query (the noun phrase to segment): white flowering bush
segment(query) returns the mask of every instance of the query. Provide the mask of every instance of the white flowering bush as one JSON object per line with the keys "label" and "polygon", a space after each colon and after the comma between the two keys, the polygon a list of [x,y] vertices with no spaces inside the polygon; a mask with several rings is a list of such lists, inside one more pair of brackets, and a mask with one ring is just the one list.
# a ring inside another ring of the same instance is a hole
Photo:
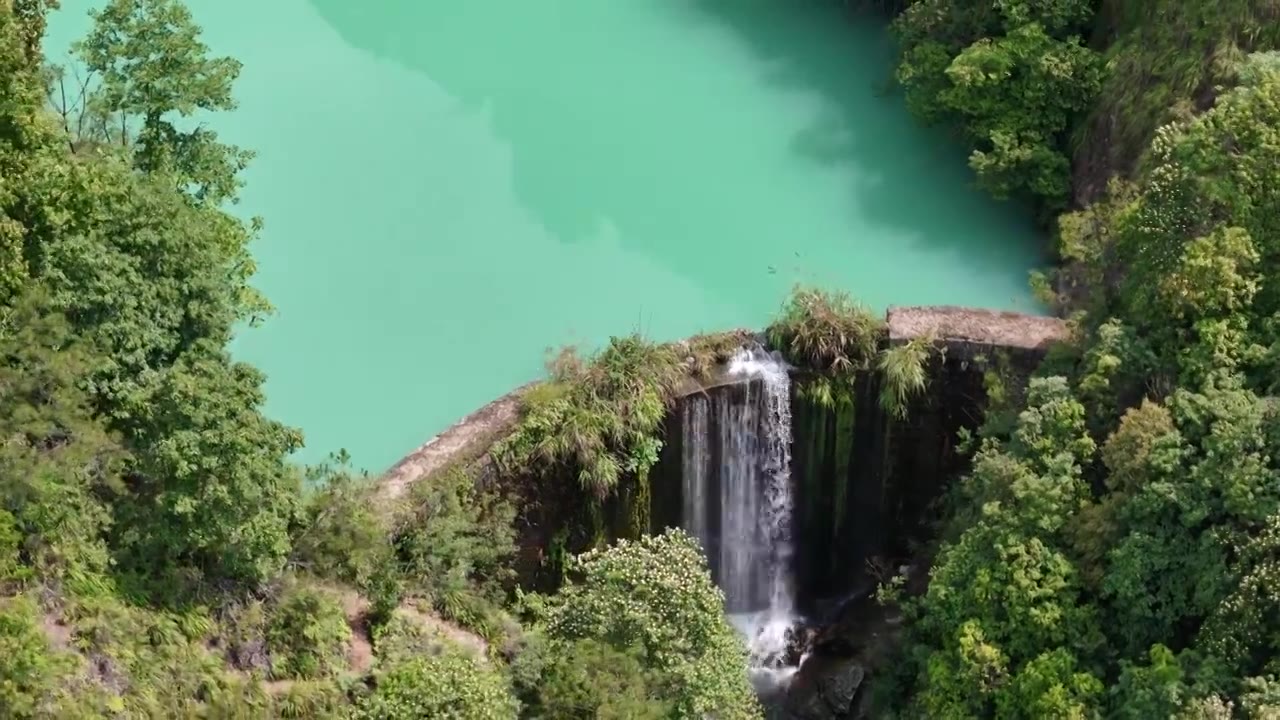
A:
{"label": "white flowering bush", "polygon": [[671,531],[583,554],[571,561],[570,580],[548,606],[547,631],[551,639],[566,641],[593,638],[619,649],[636,651],[644,664],[662,678],[678,717],[713,717],[723,720],[760,717],[761,710],[748,681],[746,649],[724,617],[724,596],[712,583],[705,560],[696,541],[680,530]]}

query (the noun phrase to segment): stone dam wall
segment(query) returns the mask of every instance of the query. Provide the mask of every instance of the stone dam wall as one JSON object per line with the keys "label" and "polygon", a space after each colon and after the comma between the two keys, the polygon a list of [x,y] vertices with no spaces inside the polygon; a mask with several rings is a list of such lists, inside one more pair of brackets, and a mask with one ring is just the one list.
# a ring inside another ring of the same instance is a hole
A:
{"label": "stone dam wall", "polygon": [[[793,374],[793,437],[792,470],[796,502],[794,531],[798,549],[795,572],[803,603],[848,595],[867,583],[869,562],[891,563],[906,557],[911,540],[926,534],[944,484],[966,470],[968,459],[955,448],[958,431],[980,426],[987,404],[987,386],[994,376],[1016,395],[1052,345],[1068,338],[1067,324],[1055,318],[945,306],[890,308],[886,314],[886,344],[893,345],[931,336],[942,351],[932,360],[926,392],[912,400],[905,420],[892,419],[879,407],[879,374],[866,373],[850,401],[824,408],[806,397],[803,388],[808,380],[801,370]],[[473,412],[402,459],[380,478],[380,497],[394,501],[410,485],[454,465],[480,463],[483,469],[490,448],[513,429],[519,418],[519,397],[526,385]],[[683,431],[679,406],[667,418],[662,456],[650,475],[651,498],[649,512],[651,531],[679,523]],[[551,488],[522,488],[521,544],[529,570],[546,565],[545,552],[565,546],[563,528],[546,527],[548,517],[560,519]],[[734,393],[733,383],[690,383],[685,393]]]}

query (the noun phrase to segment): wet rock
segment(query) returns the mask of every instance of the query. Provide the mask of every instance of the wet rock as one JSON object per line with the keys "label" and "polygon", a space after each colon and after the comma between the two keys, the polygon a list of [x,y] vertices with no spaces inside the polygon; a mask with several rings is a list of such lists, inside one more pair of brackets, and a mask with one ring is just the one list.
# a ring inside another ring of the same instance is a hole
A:
{"label": "wet rock", "polygon": [[801,668],[789,688],[785,704],[785,717],[795,720],[833,720],[853,717],[855,701],[865,678],[865,671],[857,661],[851,658],[819,657],[810,658]]}
{"label": "wet rock", "polygon": [[860,665],[852,661],[846,661],[822,676],[819,681],[819,692],[827,704],[837,716],[846,715],[851,711],[855,697],[862,684],[865,677],[865,671]]}

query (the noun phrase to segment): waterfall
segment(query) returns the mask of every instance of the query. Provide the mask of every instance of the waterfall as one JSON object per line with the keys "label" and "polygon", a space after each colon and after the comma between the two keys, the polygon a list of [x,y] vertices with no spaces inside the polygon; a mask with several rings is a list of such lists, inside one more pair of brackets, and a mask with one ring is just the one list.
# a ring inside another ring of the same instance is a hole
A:
{"label": "waterfall", "polygon": [[704,544],[714,576],[726,599],[726,612],[746,637],[755,680],[768,689],[786,680],[795,669],[785,666],[788,629],[795,623],[792,572],[791,404],[788,365],[778,357],[756,349],[742,349],[730,360],[729,376],[744,380],[720,392],[688,398],[683,408],[682,526]]}
{"label": "waterfall", "polygon": [[712,540],[707,522],[706,492],[710,459],[707,445],[704,441],[708,432],[708,398],[701,396],[689,396],[684,403],[682,421],[683,433],[686,440],[683,444],[682,471],[682,526],[689,534],[699,540],[704,549],[710,549]]}

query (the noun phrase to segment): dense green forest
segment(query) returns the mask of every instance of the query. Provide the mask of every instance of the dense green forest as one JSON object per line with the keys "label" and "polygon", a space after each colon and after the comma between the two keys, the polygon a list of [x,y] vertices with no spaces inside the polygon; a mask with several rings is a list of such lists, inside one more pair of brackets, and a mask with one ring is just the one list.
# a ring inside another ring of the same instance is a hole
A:
{"label": "dense green forest", "polygon": [[[741,338],[716,335],[673,346],[618,337],[595,358],[558,357],[548,380],[523,396],[520,425],[486,459],[487,472],[519,483],[486,482],[476,461],[445,469],[390,499],[336,456],[331,464],[299,470],[287,461],[302,435],[261,415],[262,375],[226,353],[232,332],[271,311],[252,287],[251,244],[261,225],[231,213],[250,156],[192,119],[230,109],[239,63],[210,53],[180,0],[110,0],[76,50],[82,68],[49,67],[40,46],[52,0],[0,1],[0,717],[604,718],[759,717],[740,647],[696,543],[679,531],[646,537],[647,470],[657,461],[662,417],[682,378],[722,361]],[[968,142],[977,180],[996,195],[1032,199],[1052,225],[1060,264],[1036,283],[1075,330],[1023,393],[993,407],[972,445],[972,471],[952,485],[923,590],[887,583],[879,595],[907,618],[900,653],[874,681],[879,716],[913,718],[1280,718],[1280,373],[1280,54],[1280,7],[1272,0],[992,0],[918,0],[894,11],[902,53],[897,75],[911,110]],[[877,320],[843,296],[798,292],[769,330],[770,342],[826,379],[819,392],[837,394],[860,372],[885,372],[885,408],[897,412],[922,383],[918,345],[876,354]],[[528,559],[516,538],[535,512],[564,517],[539,558]]]}
{"label": "dense green forest", "polygon": [[1061,266],[1037,285],[1074,324],[1075,340],[1042,366],[1022,405],[990,412],[968,476],[953,485],[926,591],[911,598],[889,587],[883,594],[906,609],[908,638],[891,681],[878,687],[886,715],[901,717],[1280,718],[1280,406],[1275,401],[1280,354],[1280,56],[1280,5],[1263,1],[962,2],[922,0],[910,4],[893,23],[904,45],[898,76],[915,113],[956,128],[972,145],[971,164],[980,182],[997,194],[1032,196],[1053,215]]}

